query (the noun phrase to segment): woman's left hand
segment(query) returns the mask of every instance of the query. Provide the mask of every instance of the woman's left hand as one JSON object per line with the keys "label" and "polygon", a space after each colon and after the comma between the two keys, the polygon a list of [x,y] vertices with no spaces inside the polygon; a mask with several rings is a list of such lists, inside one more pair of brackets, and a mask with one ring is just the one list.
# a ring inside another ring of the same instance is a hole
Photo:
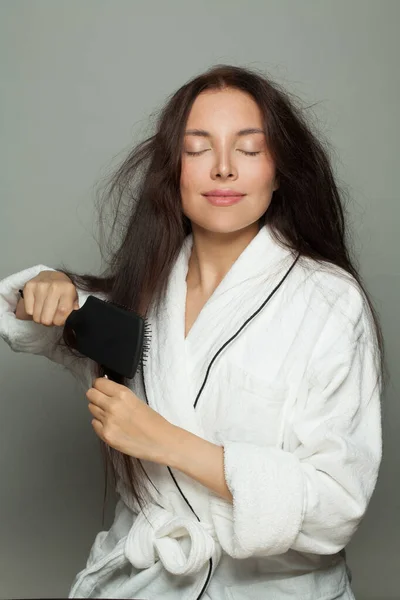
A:
{"label": "woman's left hand", "polygon": [[87,391],[86,396],[90,402],[88,407],[93,416],[92,425],[97,435],[106,443],[117,450],[133,457],[168,465],[169,448],[173,443],[175,427],[168,421],[142,401],[127,387],[103,377],[95,380],[92,387]]}

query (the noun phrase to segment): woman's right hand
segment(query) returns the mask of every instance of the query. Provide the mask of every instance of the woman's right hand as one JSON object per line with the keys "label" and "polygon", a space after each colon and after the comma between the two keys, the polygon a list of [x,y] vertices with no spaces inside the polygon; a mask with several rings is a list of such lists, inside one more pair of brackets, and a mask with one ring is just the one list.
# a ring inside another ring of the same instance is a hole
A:
{"label": "woman's right hand", "polygon": [[26,320],[32,320],[37,323],[47,326],[63,326],[67,318],[72,311],[79,309],[78,296],[76,288],[71,279],[61,272],[44,270],[26,283],[23,289],[24,298],[20,298],[15,313],[17,319]]}

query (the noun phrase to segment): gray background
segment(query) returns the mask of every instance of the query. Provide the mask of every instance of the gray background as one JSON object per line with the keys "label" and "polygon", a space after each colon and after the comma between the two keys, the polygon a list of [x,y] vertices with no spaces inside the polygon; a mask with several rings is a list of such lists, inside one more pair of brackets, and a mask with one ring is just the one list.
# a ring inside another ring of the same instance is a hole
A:
{"label": "gray background", "polygon": [[[221,0],[197,3],[185,1],[42,1],[3,0],[0,4],[1,98],[1,125],[0,278],[38,263],[53,266],[63,260],[76,271],[96,269],[101,260],[93,234],[95,186],[145,130],[150,115],[163,105],[165,98],[192,76],[218,62],[261,68],[308,103],[317,103],[313,110],[321,130],[329,137],[335,151],[335,165],[340,181],[347,185],[351,195],[351,219],[355,227],[355,251],[360,258],[361,271],[381,315],[392,378],[383,401],[384,423],[384,459],[376,492],[363,523],[348,547],[348,560],[354,576],[353,585],[357,600],[381,600],[399,598],[399,452],[395,445],[399,427],[398,379],[395,370],[399,355],[398,293],[399,289],[398,245],[399,203],[398,180],[399,118],[399,38],[400,2],[358,0],[246,1]],[[14,353],[0,341],[0,598],[66,596],[75,573],[83,567],[95,535],[101,528],[104,478],[98,439],[92,429],[86,399],[70,374],[42,357]],[[115,498],[109,497],[106,527],[110,526]]]}

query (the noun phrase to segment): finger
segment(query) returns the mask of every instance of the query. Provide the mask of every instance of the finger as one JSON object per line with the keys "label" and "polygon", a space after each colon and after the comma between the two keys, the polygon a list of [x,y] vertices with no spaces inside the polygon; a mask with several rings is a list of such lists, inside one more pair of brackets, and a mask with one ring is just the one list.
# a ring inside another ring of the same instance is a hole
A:
{"label": "finger", "polygon": [[24,286],[23,291],[23,295],[25,312],[30,315],[33,316],[33,312],[35,300],[35,297],[31,286],[28,281],[28,283]]}
{"label": "finger", "polygon": [[117,383],[109,379],[107,375],[96,378],[92,383],[93,388],[97,389],[104,393],[105,395],[112,396],[116,395],[121,392],[127,390],[126,386]]}
{"label": "finger", "polygon": [[91,423],[96,434],[104,441],[103,436],[103,427],[102,423],[98,420],[96,419],[92,419]]}
{"label": "finger", "polygon": [[99,391],[93,388],[91,388],[86,392],[86,396],[90,402],[94,404],[105,411],[106,411],[109,406],[110,402],[110,398]]}
{"label": "finger", "polygon": [[60,297],[55,313],[53,317],[53,321],[54,325],[60,326],[64,325],[66,320],[69,315],[73,310],[77,310],[78,302],[73,300],[70,294],[66,293],[62,293]]}
{"label": "finger", "polygon": [[88,406],[89,411],[93,414],[94,417],[100,421],[103,421],[105,417],[105,414],[104,410],[100,408],[96,405],[90,402]]}
{"label": "finger", "polygon": [[33,318],[33,320],[38,323],[41,323],[41,316],[43,308],[44,303],[48,292],[48,284],[43,283],[39,282],[40,283],[36,283],[34,294]]}
{"label": "finger", "polygon": [[56,288],[47,285],[47,289],[42,303],[42,308],[40,316],[40,322],[45,325],[49,326],[53,325],[53,321],[55,313],[56,313],[60,298],[59,297],[59,293]]}

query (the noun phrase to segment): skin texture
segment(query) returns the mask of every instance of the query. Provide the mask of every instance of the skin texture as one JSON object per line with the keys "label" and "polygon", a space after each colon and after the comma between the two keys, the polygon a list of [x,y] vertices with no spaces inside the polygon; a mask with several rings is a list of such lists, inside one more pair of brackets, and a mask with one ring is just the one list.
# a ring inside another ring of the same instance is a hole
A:
{"label": "skin texture", "polygon": [[47,326],[63,326],[68,316],[72,310],[79,308],[77,290],[69,278],[63,273],[56,271],[50,271],[44,270],[25,284],[23,292],[24,296],[19,299],[15,313],[17,319],[22,320],[32,320],[40,324]]}
{"label": "skin texture", "polygon": [[[274,165],[268,150],[264,133],[237,135],[238,130],[263,127],[262,116],[257,104],[249,95],[237,90],[227,89],[220,91],[205,91],[197,97],[192,107],[186,126],[186,131],[195,129],[208,131],[210,136],[185,135],[182,154],[181,195],[183,212],[192,221],[193,247],[187,276],[188,302],[201,306],[214,291],[235,261],[259,231],[259,220],[270,204],[273,192],[278,186]],[[132,456],[170,466],[179,470],[229,501],[233,498],[225,482],[223,447],[214,444],[170,423],[125,387],[103,378],[97,378],[86,394],[90,402],[89,409],[93,416],[92,425],[97,435],[111,446]],[[228,207],[213,207],[202,194],[216,188],[230,188],[246,194],[240,203]],[[192,157],[186,152],[202,152]],[[243,152],[257,152],[254,156]]]}
{"label": "skin texture", "polygon": [[[211,137],[185,135],[183,148],[180,186],[183,212],[191,220],[193,232],[193,250],[189,265],[188,284],[203,296],[210,296],[238,257],[258,232],[258,221],[269,207],[273,193],[278,187],[274,164],[268,150],[264,133],[259,133],[237,136],[239,130],[250,128],[263,129],[262,116],[258,106],[252,97],[238,90],[227,89],[222,91],[206,91],[196,98],[187,122],[186,131],[197,129],[209,131]],[[201,194],[217,188],[230,188],[246,194],[240,203],[227,207],[214,207]],[[196,156],[187,155],[188,152],[203,152]],[[254,156],[248,156],[243,152],[259,152]]]}

